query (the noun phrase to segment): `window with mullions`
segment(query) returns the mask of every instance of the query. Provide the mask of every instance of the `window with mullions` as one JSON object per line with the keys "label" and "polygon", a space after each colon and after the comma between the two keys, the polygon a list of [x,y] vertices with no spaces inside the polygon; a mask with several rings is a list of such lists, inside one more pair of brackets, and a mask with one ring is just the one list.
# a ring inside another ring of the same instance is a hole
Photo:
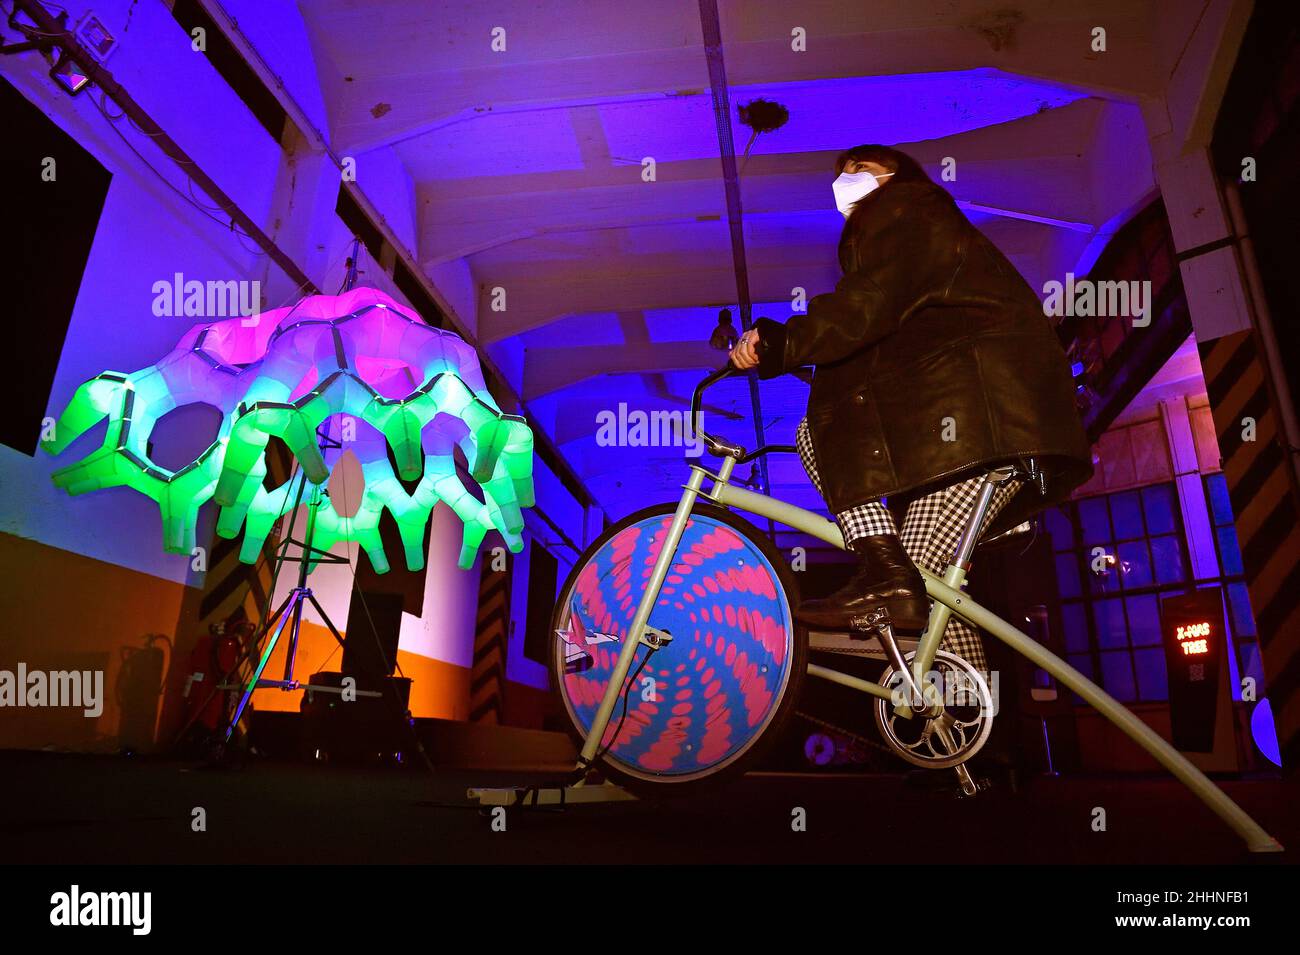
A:
{"label": "window with mullions", "polygon": [[1067,661],[1123,702],[1167,700],[1167,676],[1160,632],[1159,600],[1164,593],[1184,592],[1191,578],[1176,490],[1170,482],[1072,501],[1046,512],[1045,518],[1053,549],[1062,611]]}
{"label": "window with mullions", "polygon": [[1233,696],[1240,699],[1242,679],[1248,677],[1255,679],[1258,695],[1263,696],[1264,675],[1255,622],[1244,577],[1244,569],[1225,478],[1222,473],[1204,475],[1203,479],[1211,521],[1213,525],[1217,557],[1225,599],[1228,631],[1236,653],[1237,672],[1233,681]]}

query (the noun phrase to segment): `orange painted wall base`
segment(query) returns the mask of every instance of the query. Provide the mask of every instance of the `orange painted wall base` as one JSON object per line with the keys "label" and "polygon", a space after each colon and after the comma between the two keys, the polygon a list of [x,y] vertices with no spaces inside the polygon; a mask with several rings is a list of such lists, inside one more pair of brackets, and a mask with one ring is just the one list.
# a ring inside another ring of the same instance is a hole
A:
{"label": "orange painted wall base", "polygon": [[[160,641],[154,645],[163,655],[161,660],[147,648],[146,637],[155,632],[173,641],[187,586],[7,534],[0,534],[0,669],[15,671],[20,661],[30,670],[103,670],[103,714],[88,719],[80,708],[0,708],[0,747],[37,749],[48,747],[111,753],[125,747],[146,751],[153,746],[162,699],[160,681],[168,646]],[[179,659],[188,656],[190,645],[170,650]],[[150,684],[155,671],[160,679]]]}

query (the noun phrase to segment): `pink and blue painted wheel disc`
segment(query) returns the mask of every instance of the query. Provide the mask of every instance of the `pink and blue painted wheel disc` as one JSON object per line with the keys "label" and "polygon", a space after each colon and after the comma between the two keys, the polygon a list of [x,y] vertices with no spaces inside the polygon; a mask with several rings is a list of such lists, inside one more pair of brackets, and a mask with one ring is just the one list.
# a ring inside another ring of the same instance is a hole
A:
{"label": "pink and blue painted wheel disc", "polygon": [[[627,716],[617,738],[613,738],[622,710],[621,697],[601,744],[610,748],[605,760],[626,773],[659,781],[684,781],[720,771],[749,749],[772,720],[789,682],[794,634],[790,606],[775,569],[756,545],[718,519],[697,514],[690,520],[649,624],[672,634],[672,642],[654,654],[629,692]],[[673,517],[669,514],[647,517],[615,533],[593,554],[561,596],[557,660],[564,661],[559,687],[570,715],[581,733],[588,731]],[[632,672],[650,651],[640,648]]]}

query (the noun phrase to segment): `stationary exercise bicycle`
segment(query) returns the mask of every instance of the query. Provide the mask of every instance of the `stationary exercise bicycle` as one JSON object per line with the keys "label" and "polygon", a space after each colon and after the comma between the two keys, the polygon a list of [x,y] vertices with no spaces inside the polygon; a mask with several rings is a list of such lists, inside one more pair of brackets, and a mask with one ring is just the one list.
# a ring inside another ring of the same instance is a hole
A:
{"label": "stationary exercise bicycle", "polygon": [[[912,647],[898,638],[885,611],[872,614],[853,635],[809,634],[792,616],[798,593],[792,569],[766,537],[735,510],[776,521],[843,549],[839,527],[817,514],[732,484],[733,470],[766,454],[797,452],[793,446],[767,446],[748,452],[699,428],[704,390],[737,371],[729,366],[707,375],[693,391],[690,420],[709,452],[723,459],[716,472],[693,464],[679,501],[645,508],[610,526],[582,555],[561,590],[552,621],[552,682],[582,747],[570,800],[591,783],[587,774],[596,769],[633,794],[682,794],[744,772],[794,714],[806,676],[826,680],[869,694],[880,735],[891,749],[913,765],[956,772],[963,791],[973,794],[979,787],[965,765],[987,741],[996,710],[985,675],[959,656],[938,649],[948,623],[954,615],[1007,644],[1092,705],[1187,786],[1245,840],[1251,851],[1280,851],[1282,847],[1179,752],[1098,686],[1021,631],[972,601],[962,590],[989,504],[999,484],[1018,477],[1032,494],[1040,475],[1031,460],[987,471],[972,514],[943,576],[923,572],[932,605],[926,630]],[[879,656],[886,665],[878,683],[808,661],[809,648]]]}

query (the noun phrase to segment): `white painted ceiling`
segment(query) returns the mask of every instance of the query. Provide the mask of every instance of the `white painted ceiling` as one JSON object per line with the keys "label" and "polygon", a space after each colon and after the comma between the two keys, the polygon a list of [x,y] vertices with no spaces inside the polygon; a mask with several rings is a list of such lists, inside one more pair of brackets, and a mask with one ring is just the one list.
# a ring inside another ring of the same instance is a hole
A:
{"label": "white painted ceiling", "polygon": [[[348,156],[386,151],[397,158],[413,180],[418,258],[428,269],[463,261],[481,295],[471,326],[611,519],[676,494],[685,476],[681,449],[601,447],[596,442],[596,414],[624,402],[632,409],[683,409],[696,382],[723,357],[705,345],[721,307],[735,307],[737,294],[718,146],[697,2],[690,0],[513,3],[412,0],[300,0],[324,92],[332,146]],[[741,175],[745,243],[755,314],[785,320],[796,286],[813,295],[832,289],[838,277],[835,249],[842,221],[831,200],[832,160],[840,150],[866,141],[899,145],[937,177],[942,159],[955,158],[957,177],[944,185],[1033,285],[1086,269],[1110,233],[1153,194],[1151,158],[1139,103],[1161,94],[1202,5],[1178,0],[1011,0],[1007,4],[953,0],[857,3],[724,0],[719,5],[735,142],[742,151],[751,132],[735,118],[736,106],[763,97],[789,108],[789,124],[758,138]],[[773,442],[789,443],[806,401],[806,385],[790,377],[761,384],[764,434]],[[754,443],[747,386],[736,381],[711,394],[708,423],[748,445]],[[809,508],[819,502],[794,458],[772,459],[773,492]],[[487,295],[494,287],[507,290],[507,311],[492,311]],[[1092,51],[1093,29],[1106,29],[1107,52]],[[505,30],[506,51],[491,49],[493,29]],[[790,48],[796,30],[806,35],[806,52]],[[654,182],[641,176],[646,157],[655,160]]]}

